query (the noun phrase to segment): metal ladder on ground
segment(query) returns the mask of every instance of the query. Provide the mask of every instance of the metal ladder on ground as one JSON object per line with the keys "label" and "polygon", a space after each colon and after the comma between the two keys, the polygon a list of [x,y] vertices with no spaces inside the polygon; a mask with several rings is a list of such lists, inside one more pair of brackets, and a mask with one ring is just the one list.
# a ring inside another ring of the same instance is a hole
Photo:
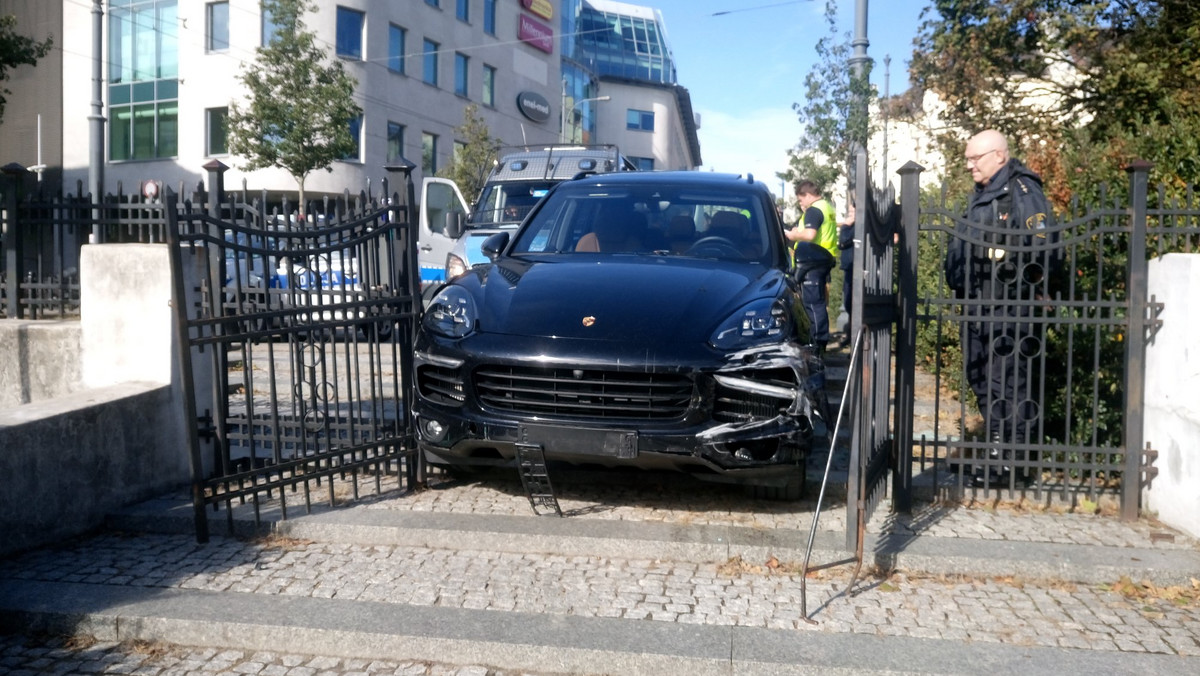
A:
{"label": "metal ladder on ground", "polygon": [[539,444],[517,443],[516,448],[517,469],[533,510],[538,515],[549,515],[551,510],[558,516],[563,516],[548,475],[543,447]]}

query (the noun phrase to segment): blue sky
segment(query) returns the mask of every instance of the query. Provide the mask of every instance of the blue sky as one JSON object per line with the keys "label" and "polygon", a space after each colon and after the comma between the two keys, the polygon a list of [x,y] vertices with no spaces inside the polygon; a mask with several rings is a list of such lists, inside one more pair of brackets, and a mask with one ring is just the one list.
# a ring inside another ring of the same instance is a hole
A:
{"label": "blue sky", "polygon": [[[694,109],[701,115],[700,143],[704,170],[753,174],[778,193],[780,186],[773,173],[787,168],[786,151],[798,141],[802,129],[791,106],[803,97],[803,80],[817,61],[815,42],[828,33],[823,17],[825,0],[623,0],[661,10],[675,61],[679,83],[690,91]],[[872,79],[881,93],[884,89],[884,55],[891,55],[889,91],[895,95],[908,87],[907,65],[918,28],[920,12],[928,0],[873,0],[868,6],[868,54],[876,63]],[[838,32],[853,32],[855,0],[838,0]]]}

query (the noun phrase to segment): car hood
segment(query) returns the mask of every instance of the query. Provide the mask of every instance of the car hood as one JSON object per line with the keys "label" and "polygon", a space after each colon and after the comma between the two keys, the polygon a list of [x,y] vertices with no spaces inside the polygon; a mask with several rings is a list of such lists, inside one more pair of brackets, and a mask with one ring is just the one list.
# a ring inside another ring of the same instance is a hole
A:
{"label": "car hood", "polygon": [[752,299],[778,296],[785,284],[782,272],[762,265],[647,256],[611,257],[599,261],[589,255],[577,261],[527,262],[510,259],[475,270],[459,282],[472,289],[479,307],[479,330],[488,333],[542,337],[629,341],[656,344],[676,342],[694,343],[707,341],[717,324]]}

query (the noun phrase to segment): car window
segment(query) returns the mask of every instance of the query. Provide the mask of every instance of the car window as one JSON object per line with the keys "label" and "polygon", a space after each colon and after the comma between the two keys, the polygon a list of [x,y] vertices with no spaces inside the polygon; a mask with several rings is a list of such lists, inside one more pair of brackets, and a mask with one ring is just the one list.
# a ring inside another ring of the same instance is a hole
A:
{"label": "car window", "polygon": [[769,219],[754,194],[730,191],[699,190],[687,187],[641,186],[635,189],[599,190],[565,189],[552,193],[532,219],[518,235],[511,254],[603,254],[675,256],[761,262],[772,261],[774,241],[768,231]]}

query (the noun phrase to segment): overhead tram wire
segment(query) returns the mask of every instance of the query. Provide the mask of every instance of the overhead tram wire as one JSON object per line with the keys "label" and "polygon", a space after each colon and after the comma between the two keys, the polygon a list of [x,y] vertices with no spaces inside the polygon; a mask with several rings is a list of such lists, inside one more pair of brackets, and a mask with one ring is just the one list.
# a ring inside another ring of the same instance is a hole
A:
{"label": "overhead tram wire", "polygon": [[746,7],[737,9],[714,12],[709,16],[719,16],[748,11],[770,8],[789,5],[798,4],[802,2],[810,2],[813,0],[791,0],[786,2],[781,2],[750,7]]}

